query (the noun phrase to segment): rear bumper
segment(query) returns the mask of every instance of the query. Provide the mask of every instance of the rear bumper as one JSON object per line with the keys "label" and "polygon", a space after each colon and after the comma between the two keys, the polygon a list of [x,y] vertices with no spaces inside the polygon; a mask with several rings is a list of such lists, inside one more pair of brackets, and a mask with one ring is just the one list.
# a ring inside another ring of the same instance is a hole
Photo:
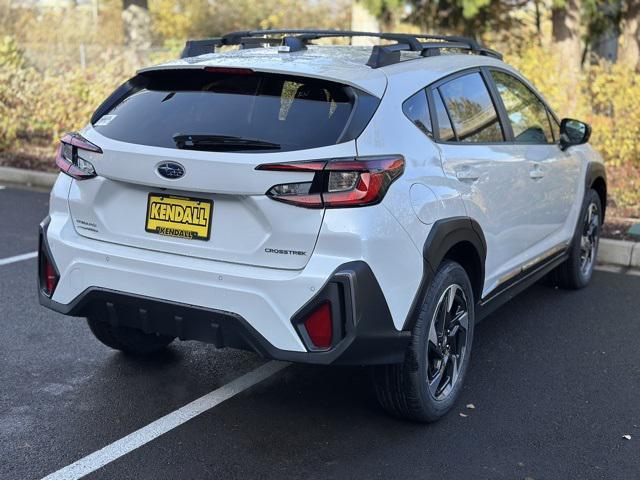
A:
{"label": "rear bumper", "polygon": [[[65,218],[53,216],[41,226],[41,249],[51,258],[61,277],[51,299],[39,288],[40,304],[65,315],[85,317],[91,315],[110,323],[178,337],[185,340],[199,340],[219,346],[253,350],[267,358],[306,363],[327,364],[381,364],[402,362],[411,333],[396,329],[384,295],[372,270],[364,261],[341,263],[326,274],[309,268],[301,272],[235,266],[227,271],[221,263],[186,258],[114,245],[78,236]],[[304,313],[328,297],[336,307],[338,337],[329,350],[315,350],[307,345],[299,333],[298,324]]]}

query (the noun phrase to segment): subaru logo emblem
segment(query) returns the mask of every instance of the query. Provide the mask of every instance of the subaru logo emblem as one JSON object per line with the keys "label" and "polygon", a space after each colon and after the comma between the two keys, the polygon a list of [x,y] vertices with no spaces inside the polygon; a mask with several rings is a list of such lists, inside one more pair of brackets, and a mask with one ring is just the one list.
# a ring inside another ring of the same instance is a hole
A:
{"label": "subaru logo emblem", "polygon": [[157,168],[158,173],[163,177],[169,179],[177,179],[183,177],[185,173],[184,167],[178,163],[174,162],[163,162],[158,165]]}

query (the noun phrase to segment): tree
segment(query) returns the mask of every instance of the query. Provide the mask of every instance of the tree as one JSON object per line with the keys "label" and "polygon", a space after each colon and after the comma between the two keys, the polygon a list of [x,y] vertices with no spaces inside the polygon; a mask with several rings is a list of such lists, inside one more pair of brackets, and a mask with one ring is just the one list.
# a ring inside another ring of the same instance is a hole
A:
{"label": "tree", "polygon": [[520,24],[521,20],[510,14],[527,4],[529,0],[406,0],[411,10],[406,20],[421,27],[425,32],[462,34],[466,36],[478,39],[488,32],[511,32],[510,42],[514,42],[513,32],[517,30],[515,26]]}
{"label": "tree", "polygon": [[405,4],[405,0],[361,0],[361,4],[374,16],[376,17],[385,30],[386,30],[392,27]]}
{"label": "tree", "polygon": [[[552,34],[554,46],[561,61],[558,64],[558,74],[564,77],[571,92],[576,92],[579,84],[582,61],[582,50],[580,30],[581,20],[581,0],[556,0],[552,10]],[[574,100],[569,103],[570,108],[574,107]]]}
{"label": "tree", "polygon": [[622,29],[621,42],[619,56],[619,61],[625,64],[636,68],[640,72],[640,0],[627,0],[622,11]]}
{"label": "tree", "polygon": [[122,15],[125,45],[133,48],[138,51],[148,49],[151,44],[151,22],[147,0],[123,0]]}
{"label": "tree", "polygon": [[587,38],[592,60],[598,61],[603,59],[612,63],[616,62],[618,54],[618,42],[620,34],[620,17],[622,5],[622,0],[584,0],[585,17],[584,22],[587,27]]}

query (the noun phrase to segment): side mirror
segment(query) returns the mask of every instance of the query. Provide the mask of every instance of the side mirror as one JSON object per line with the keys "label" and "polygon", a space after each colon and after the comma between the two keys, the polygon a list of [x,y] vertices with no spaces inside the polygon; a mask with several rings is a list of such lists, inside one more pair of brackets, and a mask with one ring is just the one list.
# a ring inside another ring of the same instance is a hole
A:
{"label": "side mirror", "polygon": [[588,142],[591,134],[591,127],[586,123],[578,120],[567,118],[561,120],[560,129],[560,149],[565,150],[570,146],[583,144]]}

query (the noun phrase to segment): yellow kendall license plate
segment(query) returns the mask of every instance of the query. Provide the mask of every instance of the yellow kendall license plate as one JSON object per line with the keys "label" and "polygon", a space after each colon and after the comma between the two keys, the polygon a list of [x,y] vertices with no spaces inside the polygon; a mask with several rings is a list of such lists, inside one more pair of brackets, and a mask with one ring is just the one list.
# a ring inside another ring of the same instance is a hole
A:
{"label": "yellow kendall license plate", "polygon": [[212,208],[214,203],[210,200],[150,193],[148,197],[147,214],[145,231],[158,234],[189,239],[206,240],[210,238]]}

